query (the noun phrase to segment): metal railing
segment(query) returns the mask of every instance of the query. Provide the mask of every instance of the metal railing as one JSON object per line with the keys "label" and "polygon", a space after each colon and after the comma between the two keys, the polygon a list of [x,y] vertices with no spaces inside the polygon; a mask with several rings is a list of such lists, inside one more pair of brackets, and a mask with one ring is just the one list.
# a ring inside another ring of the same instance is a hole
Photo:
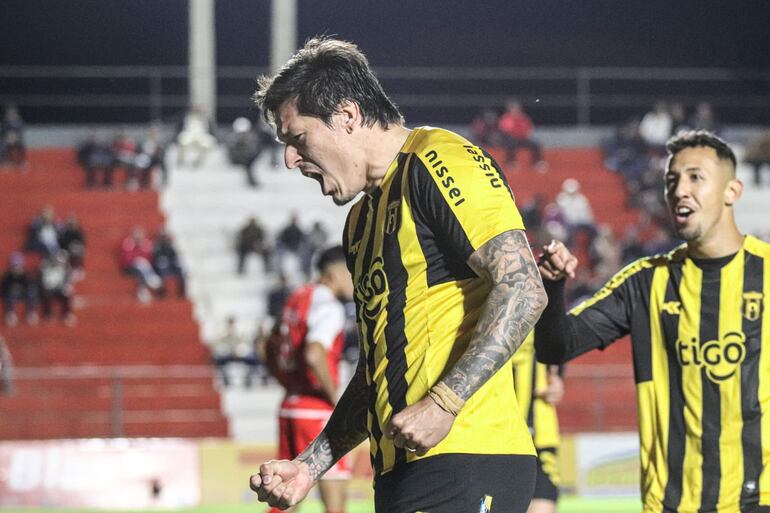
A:
{"label": "metal railing", "polygon": [[[34,385],[36,390],[54,389],[65,385],[67,381],[86,380],[90,389],[86,397],[102,399],[110,405],[97,409],[80,411],[80,414],[110,425],[110,436],[118,437],[124,436],[127,416],[131,422],[155,421],[160,412],[139,412],[125,408],[126,396],[134,396],[143,379],[160,380],[186,378],[201,378],[214,380],[214,370],[208,365],[194,366],[177,365],[165,366],[144,365],[130,366],[58,366],[46,368],[17,368],[14,372],[14,388],[17,393],[25,393],[25,389]],[[635,430],[636,406],[634,399],[619,405],[613,399],[620,390],[626,398],[634,395],[633,370],[630,365],[615,364],[603,365],[595,364],[587,365],[571,365],[567,372],[565,402],[560,411],[565,412],[563,430],[568,432],[581,431],[603,431],[609,428]],[[193,392],[180,385],[176,389],[167,388],[166,392],[180,397]],[[579,410],[568,414],[568,408],[579,404]],[[0,419],[2,416],[2,396],[0,396]]]}
{"label": "metal railing", "polygon": [[[79,366],[57,366],[41,368],[22,367],[13,369],[13,385],[14,394],[24,392],[25,388],[34,384],[37,388],[42,384],[52,387],[76,380],[87,380],[90,387],[88,398],[108,399],[109,407],[83,412],[93,419],[108,420],[111,437],[120,437],[125,435],[126,410],[124,402],[127,386],[148,379],[156,380],[191,379],[214,379],[214,371],[211,366],[205,365],[196,366],[180,365],[157,366],[153,365],[111,366],[83,365]],[[2,396],[0,396],[0,413],[2,410]],[[184,392],[177,388],[176,393]]]}
{"label": "metal railing", "polygon": [[[601,67],[560,68],[470,67],[379,67],[375,70],[389,93],[410,118],[423,121],[426,115],[443,122],[468,121],[468,116],[482,108],[500,106],[513,95],[538,113],[545,123],[556,122],[585,126],[605,122],[608,116],[620,119],[628,112],[642,113],[659,99],[681,102],[690,106],[699,101],[708,101],[731,121],[770,122],[770,69],[678,68],[623,68]],[[0,103],[13,102],[24,108],[77,108],[93,110],[96,118],[106,110],[142,112],[142,121],[161,119],[188,107],[187,70],[184,66],[0,66]],[[217,68],[218,105],[221,117],[233,117],[252,108],[249,96],[255,88],[255,78],[267,69],[258,67],[231,66]]]}

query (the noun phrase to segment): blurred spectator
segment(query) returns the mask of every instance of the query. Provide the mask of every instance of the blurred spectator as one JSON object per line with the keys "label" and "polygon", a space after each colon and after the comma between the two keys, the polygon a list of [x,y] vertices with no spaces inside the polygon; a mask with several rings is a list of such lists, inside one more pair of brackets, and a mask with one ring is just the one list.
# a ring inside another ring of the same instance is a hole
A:
{"label": "blurred spectator", "polygon": [[283,274],[279,274],[276,284],[269,290],[267,300],[267,307],[268,315],[274,320],[278,318],[288,297],[291,294],[292,290],[287,279]]}
{"label": "blurred spectator", "polygon": [[27,230],[27,237],[25,245],[25,250],[37,253],[42,256],[46,257],[56,252],[60,249],[59,240],[59,229],[55,222],[53,209],[50,205],[44,207],[41,212],[30,224]]}
{"label": "blurred spectator", "polygon": [[471,129],[474,142],[480,146],[493,147],[502,146],[502,136],[498,128],[498,114],[492,109],[484,109],[481,113],[474,118],[471,123]]}
{"label": "blurred spectator", "polygon": [[572,177],[564,181],[562,185],[561,192],[557,195],[556,202],[560,208],[568,231],[570,239],[574,239],[577,231],[585,231],[591,240],[596,232],[594,215],[589,202],[585,195],[580,190],[580,183]]}
{"label": "blurred spectator", "polygon": [[2,276],[0,283],[0,291],[3,300],[5,325],[12,327],[18,323],[18,317],[16,313],[16,304],[23,301],[25,307],[26,322],[31,325],[37,324],[38,317],[36,311],[38,296],[38,292],[35,281],[26,270],[24,254],[18,252],[11,255],[8,267]]}
{"label": "blurred spectator", "polygon": [[717,121],[711,104],[707,102],[702,102],[697,105],[694,113],[689,122],[690,127],[695,130],[706,130],[720,136],[721,128]]}
{"label": "blurred spectator", "polygon": [[622,248],[615,238],[611,227],[607,224],[600,224],[597,230],[597,234],[590,246],[589,250],[590,264],[597,276],[596,281],[604,283],[621,268],[622,262]]}
{"label": "blurred spectator", "polygon": [[283,273],[292,285],[296,285],[303,279],[300,275],[302,272],[301,252],[304,244],[306,243],[304,231],[299,227],[297,213],[292,213],[288,224],[279,233],[276,240],[275,256],[279,272]]}
{"label": "blurred spectator", "polygon": [[145,237],[145,232],[142,227],[138,226],[132,230],[132,234],[124,239],[121,245],[119,261],[123,272],[134,277],[137,282],[137,290],[136,295],[138,300],[143,303],[151,301],[151,290],[158,290],[162,285],[162,281],[155,271],[151,264],[153,247],[152,242]]}
{"label": "blurred spectator", "polygon": [[2,123],[0,126],[0,166],[6,161],[18,169],[22,169],[27,168],[25,139],[24,135],[25,131],[25,127],[24,122],[15,106],[9,105],[6,109]]}
{"label": "blurred spectator", "polygon": [[540,144],[531,137],[533,126],[532,120],[523,110],[521,103],[515,100],[511,100],[506,103],[506,110],[500,117],[498,123],[498,130],[502,135],[503,143],[507,148],[506,158],[508,165],[515,166],[516,156],[519,149],[525,148],[531,151],[533,160],[537,169],[541,171],[548,169],[542,157],[542,150]]}
{"label": "blurred spectator", "polygon": [[621,240],[622,256],[622,265],[625,265],[642,257],[647,256],[644,252],[643,244],[640,240],[640,230],[638,226],[634,225],[628,225]]}
{"label": "blurred spectator", "polygon": [[665,144],[671,135],[673,123],[672,117],[665,102],[657,102],[652,111],[648,112],[642,119],[639,126],[639,132],[647,145],[655,152],[661,154],[665,153]]}
{"label": "blurred spectator", "polygon": [[208,153],[216,147],[217,141],[214,135],[215,131],[213,125],[201,108],[194,107],[184,116],[176,138],[177,146],[177,165],[181,166],[185,165],[190,151],[195,155],[192,162],[192,167],[197,168],[201,166],[205,159]]}
{"label": "blurred spectator", "polygon": [[248,343],[242,335],[238,333],[236,325],[236,319],[232,316],[227,318],[225,332],[213,345],[212,354],[213,363],[217,367],[223,386],[226,387],[230,386],[230,377],[227,368],[230,363],[242,363],[248,365],[248,372],[245,378],[244,386],[248,388],[252,385],[254,375],[258,374],[261,366],[254,349],[253,344]]}
{"label": "blurred spectator", "polygon": [[684,106],[680,103],[676,102],[671,104],[670,111],[672,122],[671,136],[675,135],[682,131],[690,130],[691,128],[688,123],[686,112]]}
{"label": "blurred spectator", "polygon": [[229,159],[232,164],[244,169],[248,185],[252,187],[258,187],[259,184],[254,174],[254,164],[261,152],[261,148],[259,135],[253,129],[252,123],[246,117],[239,117],[232,123],[232,132],[230,133],[226,142]]}
{"label": "blurred spectator", "polygon": [[669,231],[661,226],[656,225],[653,229],[652,237],[643,244],[642,251],[643,255],[654,255],[667,253],[677,245],[677,241],[672,238]]}
{"label": "blurred spectator", "polygon": [[13,360],[10,351],[4,338],[0,334],[0,394],[8,396],[13,395]]}
{"label": "blurred spectator", "polygon": [[147,188],[151,186],[153,173],[156,169],[161,171],[161,183],[165,186],[168,182],[168,171],[165,162],[165,147],[162,138],[161,130],[159,125],[152,125],[149,130],[145,138],[138,144],[134,167],[135,173],[134,180],[138,180],[138,185],[142,188]]}
{"label": "blurred spectator", "polygon": [[84,277],[84,261],[86,249],[86,242],[84,233],[79,223],[78,217],[71,213],[67,218],[59,233],[59,246],[69,254],[69,263],[73,270],[73,278],[76,282]]}
{"label": "blurred spectator", "polygon": [[73,326],[77,321],[71,310],[71,300],[73,291],[72,280],[72,270],[70,266],[67,251],[59,250],[46,258],[42,263],[40,269],[40,295],[43,319],[48,321],[52,320],[52,307],[54,302],[58,302],[60,306],[60,314],[63,321],[67,326]]}
{"label": "blurred spectator", "polygon": [[163,228],[158,234],[154,244],[152,258],[152,267],[160,278],[162,282],[158,292],[159,296],[163,297],[166,293],[166,289],[165,282],[167,278],[172,278],[176,280],[176,288],[178,297],[183,298],[186,293],[186,282],[184,272],[179,262],[178,256],[170,236]]}
{"label": "blurred spectator", "polygon": [[124,131],[117,135],[112,144],[112,152],[114,156],[115,167],[123,169],[124,175],[124,184],[127,189],[137,189],[137,184],[135,178],[135,165],[137,153],[136,142]]}
{"label": "blurred spectator", "polygon": [[319,250],[325,247],[329,236],[327,231],[321,222],[315,221],[310,231],[305,235],[304,242],[300,247],[303,270],[306,276],[310,276],[313,258]]}
{"label": "blurred spectator", "polygon": [[258,117],[255,130],[259,137],[261,152],[268,152],[270,160],[270,164],[274,170],[280,169],[282,168],[283,150],[283,146],[276,138],[274,129],[260,116]]}
{"label": "blurred spectator", "polygon": [[762,187],[762,168],[765,166],[770,166],[770,131],[766,131],[753,137],[746,146],[746,150],[744,158],[744,163],[750,166],[753,171],[753,181],[756,186]]}
{"label": "blurred spectator", "polygon": [[624,178],[631,194],[639,190],[642,175],[650,166],[650,157],[648,153],[647,146],[639,131],[640,122],[635,119],[630,119],[619,127],[610,139],[602,143],[602,149],[604,156],[604,163],[606,167],[621,174]]}
{"label": "blurred spectator", "polygon": [[97,185],[98,179],[97,175],[102,174],[101,183],[106,188],[111,188],[113,181],[113,177],[115,165],[115,159],[113,154],[113,150],[105,134],[99,133],[90,137],[77,148],[77,157],[86,174],[86,187],[91,188]]}
{"label": "blurred spectator", "polygon": [[269,266],[269,253],[267,247],[265,234],[264,230],[255,217],[251,217],[243,227],[238,232],[235,243],[238,259],[237,273],[241,275],[245,273],[245,266],[246,258],[252,253],[258,254],[262,257],[265,271]]}

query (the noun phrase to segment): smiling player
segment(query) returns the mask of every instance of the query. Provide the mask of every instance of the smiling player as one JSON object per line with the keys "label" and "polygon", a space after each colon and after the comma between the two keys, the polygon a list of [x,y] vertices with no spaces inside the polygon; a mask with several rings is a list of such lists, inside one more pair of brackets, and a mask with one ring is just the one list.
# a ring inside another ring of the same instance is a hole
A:
{"label": "smiling player", "polygon": [[592,349],[601,349],[627,334],[631,335],[639,416],[643,510],[647,513],[763,513],[770,512],[770,314],[770,244],[739,233],[732,208],[741,196],[743,184],[736,178],[736,158],[727,143],[706,131],[689,131],[672,138],[666,146],[670,155],[664,177],[666,198],[677,234],[687,243],[668,254],[641,259],[624,268],[594,296],[564,315],[563,277],[573,275],[577,261],[560,242],[547,246],[540,265],[550,302],[536,329],[536,357],[546,363],[562,363]]}

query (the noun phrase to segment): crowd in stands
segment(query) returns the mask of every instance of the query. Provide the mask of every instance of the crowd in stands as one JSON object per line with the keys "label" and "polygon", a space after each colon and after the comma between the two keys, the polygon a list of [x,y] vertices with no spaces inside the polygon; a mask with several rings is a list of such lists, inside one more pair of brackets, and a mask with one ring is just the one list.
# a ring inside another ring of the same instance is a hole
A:
{"label": "crowd in stands", "polygon": [[85,184],[88,189],[100,186],[111,190],[115,184],[115,171],[123,172],[123,185],[127,190],[147,189],[153,185],[153,174],[160,173],[160,183],[166,184],[168,180],[168,172],[165,162],[165,146],[160,127],[153,124],[142,139],[136,140],[123,131],[111,138],[107,132],[99,132],[88,137],[77,149],[77,159],[85,173]]}
{"label": "crowd in stands", "polygon": [[528,150],[537,170],[541,172],[547,171],[547,165],[543,159],[542,146],[532,135],[534,124],[519,100],[511,99],[506,104],[505,109],[500,115],[494,109],[486,109],[473,120],[471,126],[473,137],[476,143],[488,147],[500,147],[506,150],[505,159],[506,166],[515,170],[518,152],[523,149]]}
{"label": "crowd in stands", "polygon": [[51,321],[57,303],[60,317],[66,325],[71,326],[77,323],[71,305],[74,283],[84,277],[83,265],[85,256],[86,240],[85,235],[76,216],[70,214],[64,222],[56,222],[53,207],[45,206],[27,228],[26,240],[21,251],[14,252],[9,258],[8,265],[3,274],[0,286],[3,301],[5,325],[12,327],[18,323],[18,304],[24,305],[24,317],[29,325],[37,324],[39,317],[38,307],[42,307],[42,320]]}
{"label": "crowd in stands", "polygon": [[308,231],[303,230],[299,223],[298,215],[294,212],[290,217],[289,222],[277,232],[273,246],[269,244],[265,230],[256,217],[250,217],[238,231],[235,238],[235,247],[237,255],[237,273],[242,276],[246,271],[246,263],[249,256],[253,254],[259,256],[263,263],[263,269],[285,279],[293,286],[308,279],[311,274],[313,257],[319,249],[325,246],[329,237],[328,232],[321,222],[316,221]]}
{"label": "crowd in stands", "polygon": [[186,296],[186,283],[185,274],[170,236],[165,230],[160,230],[154,241],[147,237],[144,227],[136,225],[128,236],[121,243],[119,254],[119,265],[124,273],[134,278],[136,282],[136,298],[143,303],[149,303],[153,297],[164,298],[167,294],[167,287],[170,280],[175,281],[177,295],[181,298]]}
{"label": "crowd in stands", "polygon": [[212,361],[218,371],[222,385],[226,387],[230,386],[232,381],[229,366],[234,363],[246,366],[247,371],[243,380],[244,387],[249,388],[254,384],[255,378],[259,379],[261,384],[266,384],[268,380],[268,374],[258,355],[260,351],[256,344],[261,337],[257,336],[251,341],[237,330],[235,317],[227,317],[224,333],[215,341],[212,347]]}

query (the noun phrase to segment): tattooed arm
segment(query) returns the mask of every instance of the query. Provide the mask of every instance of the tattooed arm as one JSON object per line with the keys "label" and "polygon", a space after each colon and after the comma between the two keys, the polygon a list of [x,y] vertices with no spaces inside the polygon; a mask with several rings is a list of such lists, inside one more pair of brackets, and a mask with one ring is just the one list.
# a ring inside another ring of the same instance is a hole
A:
{"label": "tattooed arm", "polygon": [[305,497],[315,483],[343,456],[363,441],[367,435],[368,386],[366,382],[365,367],[366,359],[362,348],[355,373],[339,400],[325,428],[307,448],[294,460],[270,461],[261,465],[258,474],[251,476],[250,483],[251,489],[257,493],[258,500],[279,508],[285,509],[295,505]]}
{"label": "tattooed arm", "polygon": [[452,427],[455,416],[464,403],[494,374],[507,362],[532,329],[547,303],[547,299],[537,266],[523,231],[511,229],[490,240],[470,256],[468,264],[479,276],[490,281],[492,286],[468,347],[455,364],[425,398],[395,414],[386,430],[387,435],[393,437],[395,445],[423,454],[443,439]]}
{"label": "tattooed arm", "polygon": [[524,232],[520,230],[510,230],[492,239],[472,254],[468,261],[469,266],[480,276],[491,281],[492,287],[468,348],[453,367],[441,381],[463,401],[467,401],[515,352],[532,329],[547,304],[547,299],[538,269]]}
{"label": "tattooed arm", "polygon": [[325,428],[296,459],[308,465],[311,478],[316,481],[343,456],[367,438],[367,426],[368,390],[365,373],[365,357],[362,349],[355,373],[342,395]]}

